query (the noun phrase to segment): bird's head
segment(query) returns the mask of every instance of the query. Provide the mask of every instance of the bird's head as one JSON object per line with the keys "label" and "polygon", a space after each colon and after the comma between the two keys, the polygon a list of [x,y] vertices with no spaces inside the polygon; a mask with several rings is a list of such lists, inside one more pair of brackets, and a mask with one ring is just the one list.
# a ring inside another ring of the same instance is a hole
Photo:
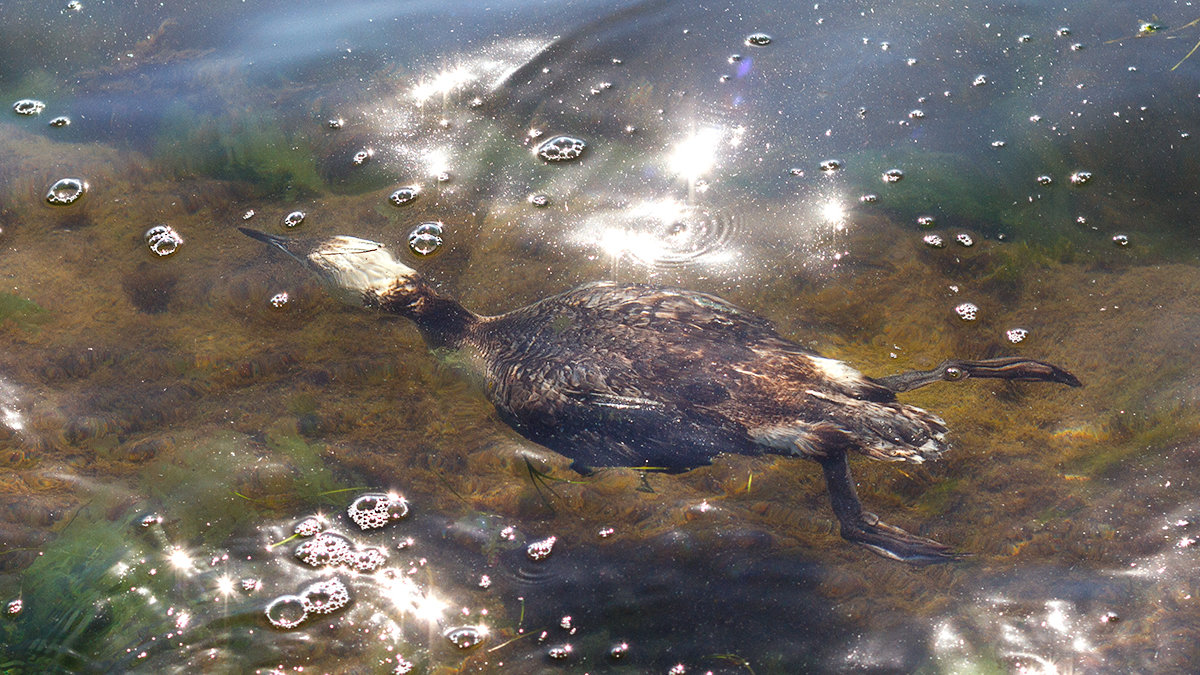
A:
{"label": "bird's head", "polygon": [[264,233],[246,228],[238,228],[246,235],[277,247],[303,264],[329,286],[334,293],[347,302],[358,306],[379,307],[385,300],[396,301],[419,285],[420,275],[416,270],[396,260],[382,243],[365,239],[342,235],[316,240],[290,239]]}

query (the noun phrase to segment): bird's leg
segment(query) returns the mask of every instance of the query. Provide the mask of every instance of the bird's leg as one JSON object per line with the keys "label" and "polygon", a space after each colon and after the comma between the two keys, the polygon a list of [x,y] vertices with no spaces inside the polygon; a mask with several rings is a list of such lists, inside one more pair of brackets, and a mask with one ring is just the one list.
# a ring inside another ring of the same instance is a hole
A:
{"label": "bird's leg", "polygon": [[875,515],[864,511],[855,490],[845,450],[837,450],[818,460],[822,465],[833,510],[840,523],[842,537],[847,540],[859,544],[884,557],[919,565],[951,561],[959,557],[946,546],[930,539],[917,536],[883,522]]}
{"label": "bird's leg", "polygon": [[1045,362],[1017,357],[1004,357],[984,360],[946,360],[934,369],[926,371],[912,371],[874,379],[873,381],[895,392],[904,392],[941,381],[959,381],[970,378],[993,378],[1020,381],[1040,381],[1061,383],[1074,387],[1082,385],[1074,375],[1062,368]]}

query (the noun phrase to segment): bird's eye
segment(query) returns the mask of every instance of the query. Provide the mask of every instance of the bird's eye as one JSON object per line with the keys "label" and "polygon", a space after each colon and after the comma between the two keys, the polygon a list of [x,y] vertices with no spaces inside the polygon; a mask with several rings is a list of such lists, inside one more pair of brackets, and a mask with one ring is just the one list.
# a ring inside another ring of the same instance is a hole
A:
{"label": "bird's eye", "polygon": [[962,380],[965,376],[964,371],[958,367],[951,366],[946,369],[943,376],[945,380],[952,381]]}

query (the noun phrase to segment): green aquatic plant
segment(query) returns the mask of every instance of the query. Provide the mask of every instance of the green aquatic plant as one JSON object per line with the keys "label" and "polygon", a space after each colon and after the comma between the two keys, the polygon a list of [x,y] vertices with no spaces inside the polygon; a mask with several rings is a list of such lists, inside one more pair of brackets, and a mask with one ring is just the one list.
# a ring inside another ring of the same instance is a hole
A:
{"label": "green aquatic plant", "polygon": [[177,103],[165,112],[154,146],[154,156],[162,166],[179,174],[194,174],[245,183],[258,196],[297,198],[322,192],[326,186],[318,174],[316,160],[307,138],[271,115],[253,110],[234,111],[221,115],[201,113],[182,103]]}
{"label": "green aquatic plant", "polygon": [[139,577],[139,584],[146,582],[145,593],[131,592],[130,581],[123,576],[122,563],[151,553],[149,546],[135,534],[137,526],[133,515],[114,521],[105,518],[106,508],[96,504],[84,508],[21,576],[19,589],[6,589],[9,594],[19,595],[24,607],[19,615],[0,621],[0,641],[4,646],[0,673],[43,673],[120,670],[117,661],[130,658],[124,647],[138,645],[146,633],[165,632],[173,619],[146,609],[156,595],[171,584],[170,575]]}
{"label": "green aquatic plant", "polygon": [[9,322],[20,330],[29,331],[34,330],[49,319],[49,314],[34,301],[9,293],[0,293],[0,327]]}

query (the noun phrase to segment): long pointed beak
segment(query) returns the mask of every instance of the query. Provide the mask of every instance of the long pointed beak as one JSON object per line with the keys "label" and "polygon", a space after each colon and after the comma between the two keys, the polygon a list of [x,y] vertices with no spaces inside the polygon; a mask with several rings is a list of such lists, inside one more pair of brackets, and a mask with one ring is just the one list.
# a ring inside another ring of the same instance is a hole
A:
{"label": "long pointed beak", "polygon": [[296,240],[266,233],[249,228],[239,227],[238,230],[244,234],[256,240],[273,246],[281,250],[307,267],[310,266],[309,261],[306,260],[303,253],[297,253],[294,249],[296,246]]}

